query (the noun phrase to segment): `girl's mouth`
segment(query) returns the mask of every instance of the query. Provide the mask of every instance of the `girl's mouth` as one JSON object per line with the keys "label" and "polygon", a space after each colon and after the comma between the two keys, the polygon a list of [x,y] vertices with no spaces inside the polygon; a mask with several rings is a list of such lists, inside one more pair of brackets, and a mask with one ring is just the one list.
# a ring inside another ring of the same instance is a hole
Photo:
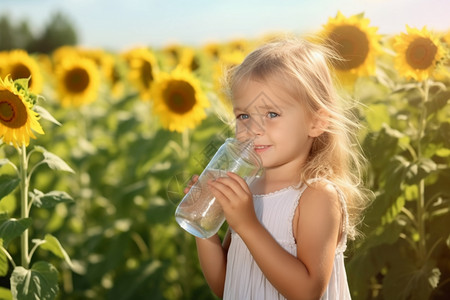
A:
{"label": "girl's mouth", "polygon": [[269,148],[271,146],[265,145],[255,145],[254,148],[255,152],[259,153],[263,152]]}

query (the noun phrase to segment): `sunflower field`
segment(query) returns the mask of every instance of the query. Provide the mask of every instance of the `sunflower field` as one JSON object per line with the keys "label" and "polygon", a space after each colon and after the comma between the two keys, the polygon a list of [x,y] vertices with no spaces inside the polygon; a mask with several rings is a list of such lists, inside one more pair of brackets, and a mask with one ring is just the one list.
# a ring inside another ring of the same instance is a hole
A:
{"label": "sunflower field", "polygon": [[[171,45],[163,48],[141,47],[119,53],[64,45],[50,54],[29,53],[21,49],[0,52],[0,299],[215,299],[203,277],[197,258],[194,238],[178,226],[173,215],[189,177],[200,172],[225,139],[233,135],[233,118],[220,82],[224,70],[241,62],[250,51],[276,35],[249,40],[235,40],[196,47],[185,45]],[[346,262],[348,279],[353,299],[449,299],[450,289],[450,33],[407,27],[396,35],[382,35],[363,14],[348,17],[339,13],[320,28],[314,42],[330,44],[343,59],[332,66],[340,82],[339,90],[344,99],[362,103],[354,108],[363,125],[359,134],[362,148],[368,160],[367,185],[375,195],[360,227],[362,237],[349,242]]]}

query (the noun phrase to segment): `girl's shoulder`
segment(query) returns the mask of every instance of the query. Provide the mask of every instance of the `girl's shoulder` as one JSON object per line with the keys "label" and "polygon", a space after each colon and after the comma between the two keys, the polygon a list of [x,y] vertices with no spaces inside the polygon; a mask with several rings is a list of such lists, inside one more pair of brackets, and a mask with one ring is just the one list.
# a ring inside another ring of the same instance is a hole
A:
{"label": "girl's shoulder", "polygon": [[[319,196],[323,201],[329,201],[333,203],[337,202],[341,207],[342,205],[341,210],[347,212],[345,197],[343,193],[337,185],[331,181],[327,179],[323,178],[313,178],[306,181],[306,183],[302,186],[305,191],[304,192],[308,191],[308,192],[304,197],[308,198],[310,194],[315,196]],[[306,201],[305,199],[301,201]]]}
{"label": "girl's shoulder", "polygon": [[328,207],[329,208],[338,207],[339,209],[337,211],[340,215],[342,203],[339,199],[339,193],[335,185],[330,182],[321,180],[315,180],[317,181],[310,182],[305,186],[300,199],[299,203],[304,209],[307,207],[314,210],[322,210],[326,211]]}
{"label": "girl's shoulder", "polygon": [[[320,213],[324,220],[328,218],[336,220],[339,220],[340,228],[340,232],[346,234],[349,228],[348,212],[344,194],[343,193],[338,186],[329,180],[321,178],[315,178],[307,181],[304,185],[304,190],[302,194],[297,208],[307,213],[316,214]],[[318,218],[315,220],[321,222]]]}
{"label": "girl's shoulder", "polygon": [[320,178],[314,178],[306,181],[305,186],[305,188],[309,188],[319,193],[324,193],[329,195],[333,195],[337,196],[338,194],[338,190],[336,185],[330,181],[326,179]]}

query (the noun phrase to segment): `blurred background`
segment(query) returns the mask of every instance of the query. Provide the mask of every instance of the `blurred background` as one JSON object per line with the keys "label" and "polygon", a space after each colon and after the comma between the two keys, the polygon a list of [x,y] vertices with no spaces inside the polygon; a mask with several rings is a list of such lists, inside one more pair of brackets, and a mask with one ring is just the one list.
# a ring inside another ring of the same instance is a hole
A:
{"label": "blurred background", "polygon": [[[225,3],[202,0],[191,1],[188,5],[183,0],[160,1],[132,0],[128,1],[112,0],[68,0],[64,1],[50,0],[1,0],[0,5],[0,14],[7,17],[17,25],[26,23],[25,27],[37,38],[43,35],[45,30],[55,19],[57,14],[62,14],[64,21],[75,31],[77,44],[89,47],[99,47],[106,50],[121,51],[137,46],[161,47],[173,43],[178,43],[198,46],[210,42],[219,42],[239,38],[254,38],[271,32],[283,32],[306,33],[315,31],[327,22],[328,17],[334,16],[339,9],[345,16],[364,12],[383,35],[397,33],[405,29],[405,24],[420,28],[427,26],[435,30],[443,31],[448,29],[447,13],[450,8],[450,4],[445,0],[352,0],[284,1],[280,4],[269,0],[229,1]],[[2,44],[8,42],[2,39]]]}
{"label": "blurred background", "polygon": [[[42,283],[30,292],[31,296],[47,290],[51,299],[216,299],[207,286],[198,263],[194,238],[179,227],[174,218],[175,209],[183,194],[183,189],[191,175],[200,173],[215,151],[227,137],[233,136],[233,119],[220,79],[226,69],[240,63],[249,52],[270,39],[287,34],[310,39],[318,34],[323,42],[338,45],[336,51],[350,63],[333,67],[342,98],[363,103],[352,111],[363,125],[358,135],[369,165],[364,181],[376,196],[359,228],[363,235],[348,245],[346,267],[353,299],[448,299],[450,295],[450,77],[449,51],[450,39],[449,0],[361,0],[273,1],[263,0],[215,2],[211,1],[79,0],[0,0],[0,78],[29,78],[29,91],[41,95],[34,107],[41,115],[39,122],[45,134],[35,133],[28,146],[31,197],[59,190],[51,205],[33,201],[28,228],[31,248],[44,240],[55,247],[36,247],[30,262],[47,261],[57,269],[56,288]],[[12,275],[20,265],[22,229],[10,235],[8,225],[24,218],[21,208],[22,192],[17,186],[15,166],[21,166],[20,151],[3,142],[0,147],[0,236],[3,240],[0,253],[0,299],[27,299],[26,290]],[[2,138],[15,129],[7,121],[6,110],[0,109]],[[49,234],[58,241],[50,243]],[[224,235],[226,224],[218,234]]]}

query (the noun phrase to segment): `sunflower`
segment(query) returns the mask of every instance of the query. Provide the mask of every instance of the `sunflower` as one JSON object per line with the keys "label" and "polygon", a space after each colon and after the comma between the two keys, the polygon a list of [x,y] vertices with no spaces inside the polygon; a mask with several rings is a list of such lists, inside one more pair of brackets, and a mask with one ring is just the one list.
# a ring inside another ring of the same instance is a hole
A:
{"label": "sunflower", "polygon": [[36,138],[32,131],[40,134],[44,134],[44,132],[38,121],[39,115],[32,110],[34,100],[31,98],[36,97],[28,91],[28,79],[21,79],[14,81],[8,76],[3,80],[0,77],[0,136],[5,144],[11,144],[15,147],[28,146],[30,138]]}
{"label": "sunflower", "polygon": [[13,50],[3,54],[4,58],[2,60],[6,62],[1,68],[2,76],[10,75],[13,81],[14,80],[22,78],[26,79],[31,77],[29,84],[29,89],[33,92],[37,94],[42,93],[43,82],[43,78],[38,62],[33,58],[24,50]]}
{"label": "sunflower", "polygon": [[449,47],[450,47],[450,30],[449,30],[445,33],[444,33],[442,38],[445,44]]}
{"label": "sunflower", "polygon": [[221,50],[221,48],[220,44],[213,42],[212,42],[205,44],[202,48],[203,53],[204,53],[211,58],[215,60],[219,58]]}
{"label": "sunflower", "polygon": [[150,100],[151,96],[151,86],[154,80],[155,76],[159,69],[156,58],[152,52],[152,51],[146,48],[135,48],[123,54],[123,58],[124,58],[129,68],[129,73],[128,77],[131,82],[138,90],[140,94],[140,98],[143,100]]}
{"label": "sunflower", "polygon": [[161,54],[162,52],[163,65],[167,67],[168,69],[172,69],[179,65],[181,53],[183,49],[182,45],[176,44],[169,44],[162,49]]}
{"label": "sunflower", "polygon": [[194,49],[188,47],[184,47],[180,53],[180,56],[179,65],[193,72],[196,72],[201,66],[200,59],[196,52],[195,53]]}
{"label": "sunflower", "polygon": [[334,49],[339,57],[333,63],[334,68],[339,76],[344,79],[355,79],[359,76],[366,76],[374,74],[375,70],[375,58],[377,54],[381,52],[379,43],[380,37],[377,33],[378,27],[369,27],[370,19],[364,18],[363,14],[354,15],[347,19],[340,11],[335,18],[329,18],[328,23],[323,26],[323,30],[320,36],[323,37],[323,43],[328,46]]}
{"label": "sunflower", "polygon": [[41,53],[40,54],[36,54],[36,61],[40,67],[41,72],[42,76],[44,78],[44,82],[47,76],[52,76],[53,72],[53,63],[51,58],[49,54],[45,54]]}
{"label": "sunflower", "polygon": [[0,77],[3,73],[2,69],[3,70],[7,61],[6,56],[7,58],[7,51],[0,51]]}
{"label": "sunflower", "polygon": [[444,48],[440,42],[439,37],[435,36],[424,27],[420,30],[406,26],[407,30],[407,33],[402,33],[394,38],[394,49],[397,53],[395,60],[395,64],[397,69],[402,76],[420,81],[427,79],[432,74],[440,60],[445,57],[445,52]]}
{"label": "sunflower", "polygon": [[154,112],[159,116],[163,127],[172,131],[182,132],[187,128],[191,129],[198,125],[206,116],[205,108],[209,107],[209,102],[206,96],[200,88],[200,82],[188,71],[179,67],[170,73],[161,72],[157,77],[152,87],[152,93],[154,97],[153,106]]}
{"label": "sunflower", "polygon": [[123,95],[125,91],[125,79],[127,70],[126,64],[122,57],[117,55],[111,54],[105,54],[103,59],[102,68],[104,76],[110,87],[110,91],[113,96],[117,98]]}
{"label": "sunflower", "polygon": [[96,65],[92,60],[75,55],[71,55],[63,59],[55,72],[57,79],[57,88],[61,104],[66,107],[71,106],[76,107],[93,102],[97,98],[100,81],[100,77],[98,69]]}
{"label": "sunflower", "polygon": [[56,65],[62,62],[68,57],[72,57],[75,55],[80,55],[81,57],[81,52],[79,48],[72,46],[65,45],[65,46],[58,47],[58,48],[54,50],[52,54],[52,58]]}
{"label": "sunflower", "polygon": [[445,83],[448,84],[450,83],[450,31],[448,31],[442,35],[441,40],[443,44],[445,55],[445,56],[442,60],[443,64],[437,68],[436,69],[433,74],[433,78],[437,80]]}
{"label": "sunflower", "polygon": [[244,53],[242,54],[246,54],[250,52],[250,51],[253,47],[252,43],[249,40],[237,38],[230,41],[224,45],[225,49],[225,51],[233,52],[238,51]]}

